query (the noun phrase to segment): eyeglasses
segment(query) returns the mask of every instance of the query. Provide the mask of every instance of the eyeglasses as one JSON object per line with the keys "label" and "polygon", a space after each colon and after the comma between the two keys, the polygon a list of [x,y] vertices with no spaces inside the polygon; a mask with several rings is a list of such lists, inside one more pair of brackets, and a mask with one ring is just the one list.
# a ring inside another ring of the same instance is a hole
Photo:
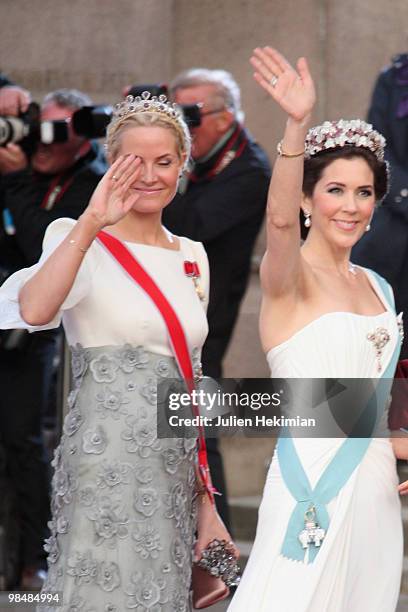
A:
{"label": "eyeglasses", "polygon": [[223,108],[206,111],[202,112],[200,109],[200,116],[202,117],[218,113],[222,112],[227,109],[226,108],[225,105]]}
{"label": "eyeglasses", "polygon": [[189,128],[195,128],[200,126],[202,118],[206,116],[222,112],[228,109],[224,106],[219,108],[206,111],[202,111],[204,104],[203,102],[199,102],[192,104],[184,104],[179,106],[187,123]]}

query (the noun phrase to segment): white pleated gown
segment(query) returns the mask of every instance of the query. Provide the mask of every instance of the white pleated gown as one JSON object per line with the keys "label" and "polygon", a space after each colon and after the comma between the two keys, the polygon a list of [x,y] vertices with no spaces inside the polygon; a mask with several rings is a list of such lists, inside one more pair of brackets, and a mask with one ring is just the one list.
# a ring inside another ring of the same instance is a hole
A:
{"label": "white pleated gown", "polygon": [[[289,518],[296,504],[281,476],[276,450],[267,476],[260,508],[255,542],[241,582],[227,612],[394,612],[399,595],[403,552],[402,519],[395,459],[389,437],[373,438],[362,461],[338,495],[328,506],[330,524],[321,548],[312,564],[286,559],[280,553]],[[384,313],[374,316],[364,316],[339,312],[328,313],[307,325],[287,341],[269,351],[267,358],[273,378],[375,378],[379,376],[375,348],[366,336],[380,327],[387,328],[391,338],[382,353],[381,362],[384,372],[393,353],[399,332],[395,314],[389,307],[375,278],[368,273],[371,283],[387,309]],[[340,438],[322,439],[296,438],[294,442],[301,462],[313,488],[344,440]]]}

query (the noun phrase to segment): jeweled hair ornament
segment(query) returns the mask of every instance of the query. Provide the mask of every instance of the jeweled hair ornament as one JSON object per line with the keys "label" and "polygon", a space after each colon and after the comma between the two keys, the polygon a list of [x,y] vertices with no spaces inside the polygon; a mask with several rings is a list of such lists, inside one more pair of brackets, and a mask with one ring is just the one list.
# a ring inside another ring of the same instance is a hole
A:
{"label": "jeweled hair ornament", "polygon": [[311,128],[306,135],[305,144],[305,157],[308,158],[320,152],[339,147],[347,146],[362,147],[367,149],[373,152],[379,161],[384,161],[384,149],[386,144],[386,140],[378,131],[374,130],[372,125],[360,119],[348,120],[341,119],[337,121],[326,121],[321,125]]}
{"label": "jeweled hair ornament", "polygon": [[151,96],[150,91],[143,91],[141,95],[136,97],[129,95],[122,101],[115,105],[112,115],[111,125],[115,125],[128,115],[142,113],[152,113],[164,116],[180,131],[185,145],[187,157],[185,166],[190,156],[191,144],[191,136],[181,111],[177,104],[168,101],[167,97],[163,94],[159,96]]}

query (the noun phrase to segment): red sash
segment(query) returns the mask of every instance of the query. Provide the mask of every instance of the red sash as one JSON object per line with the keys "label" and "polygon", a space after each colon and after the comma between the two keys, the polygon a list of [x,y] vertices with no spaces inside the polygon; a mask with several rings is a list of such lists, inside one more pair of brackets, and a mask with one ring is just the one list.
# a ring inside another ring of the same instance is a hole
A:
{"label": "red sash", "polygon": [[[194,374],[190,355],[184,331],[175,311],[156,283],[122,242],[106,232],[100,230],[97,237],[106,248],[136,283],[147,293],[162,316],[167,327],[171,346],[180,371],[185,381],[187,388],[190,393],[195,389]],[[214,489],[210,481],[206,446],[203,427],[198,425],[199,437],[198,461],[201,478],[212,503],[214,503]],[[197,406],[192,402],[194,414],[199,415]]]}

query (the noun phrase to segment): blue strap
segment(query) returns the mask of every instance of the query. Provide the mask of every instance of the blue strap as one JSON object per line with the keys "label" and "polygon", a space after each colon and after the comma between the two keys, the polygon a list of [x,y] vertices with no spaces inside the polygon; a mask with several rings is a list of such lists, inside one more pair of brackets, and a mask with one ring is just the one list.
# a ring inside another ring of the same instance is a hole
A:
{"label": "blue strap", "polygon": [[[280,437],[277,446],[277,452],[280,469],[285,483],[288,489],[297,502],[289,520],[281,551],[281,555],[294,560],[303,561],[305,557],[305,550],[298,539],[300,533],[304,527],[305,514],[310,507],[314,505],[318,524],[327,531],[330,521],[326,505],[337,496],[362,460],[372,438],[363,438],[349,437],[341,446],[313,489],[300,461],[292,438],[288,435],[287,437]],[[371,397],[356,426],[355,431],[364,423],[365,431],[373,432],[377,421],[380,416],[378,408],[383,411],[389,396],[400,350],[400,343],[397,342],[391,359],[381,378],[384,379],[384,383],[379,385]],[[388,296],[391,308],[394,310],[392,291],[389,286],[383,278],[375,274],[376,279],[384,294]],[[308,563],[312,563],[321,547],[309,546]]]}
{"label": "blue strap", "polygon": [[395,312],[395,303],[393,291],[391,285],[381,276],[376,272],[370,269],[367,273],[373,276],[377,283],[380,287],[391,309]]}

